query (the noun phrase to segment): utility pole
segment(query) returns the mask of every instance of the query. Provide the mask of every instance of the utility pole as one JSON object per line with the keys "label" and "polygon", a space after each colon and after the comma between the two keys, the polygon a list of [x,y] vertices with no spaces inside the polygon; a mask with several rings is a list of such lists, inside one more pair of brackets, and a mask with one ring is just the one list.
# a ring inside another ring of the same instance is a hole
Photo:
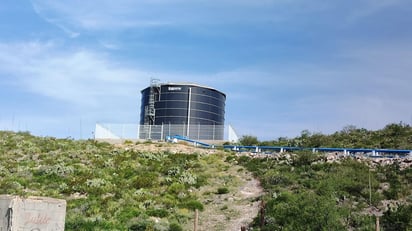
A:
{"label": "utility pole", "polygon": [[371,189],[371,170],[369,167],[369,205],[371,206],[372,205],[371,200],[372,196]]}

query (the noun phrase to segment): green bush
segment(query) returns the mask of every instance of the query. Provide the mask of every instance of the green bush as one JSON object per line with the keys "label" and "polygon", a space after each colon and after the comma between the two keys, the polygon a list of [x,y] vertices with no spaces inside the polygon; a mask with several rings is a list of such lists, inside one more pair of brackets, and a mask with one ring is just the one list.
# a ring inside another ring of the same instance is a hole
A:
{"label": "green bush", "polygon": [[[395,166],[376,168],[371,172],[367,162],[361,162],[351,159],[346,159],[338,163],[322,163],[312,164],[318,157],[310,153],[299,153],[294,157],[292,166],[285,162],[281,163],[272,159],[265,159],[238,157],[238,162],[256,175],[267,193],[263,198],[266,202],[265,211],[265,225],[263,230],[369,230],[373,223],[369,216],[363,213],[369,206],[370,195],[372,206],[378,206],[383,199],[399,199],[401,195],[407,196],[410,189],[405,182],[411,181],[407,177],[411,175],[408,171],[398,171]],[[404,228],[409,218],[404,216],[404,209],[400,209],[396,215],[385,214],[385,221],[388,226],[393,222],[399,222],[400,230],[409,230]],[[380,191],[380,183],[388,183],[393,187],[385,191]],[[253,227],[260,227],[260,221],[257,217]]]}
{"label": "green bush", "polygon": [[186,191],[186,187],[183,184],[175,182],[176,183],[173,183],[168,187],[167,192],[170,192],[168,193],[173,194],[178,195],[178,194]]}
{"label": "green bush", "polygon": [[133,141],[129,140],[125,140],[123,143],[123,144],[128,145],[132,145],[133,143]]}
{"label": "green bush", "polygon": [[247,146],[251,146],[258,145],[259,143],[258,138],[255,136],[249,135],[246,135],[242,136],[239,140],[239,142],[243,145]]}
{"label": "green bush", "polygon": [[310,151],[300,151],[302,152],[298,152],[296,156],[293,158],[293,162],[292,162],[294,166],[302,166],[309,165],[317,159],[317,154],[315,154]]}
{"label": "green bush", "polygon": [[126,208],[121,209],[118,215],[120,221],[123,223],[130,220],[131,219],[135,217],[138,217],[141,213],[138,208],[128,207],[124,207]]}
{"label": "green bush", "polygon": [[169,231],[183,231],[183,229],[179,224],[175,223],[171,223],[169,227]]}
{"label": "green bush", "polygon": [[229,189],[225,187],[221,187],[217,189],[217,194],[225,194],[229,193]]}
{"label": "green bush", "polygon": [[157,185],[159,180],[157,174],[153,172],[146,172],[144,173],[140,172],[140,174],[134,177],[134,181],[133,183],[135,188],[139,189],[140,188],[149,188]]}
{"label": "green bush", "polygon": [[[77,141],[70,139],[43,138],[35,137],[27,133],[0,132],[0,193],[27,196],[46,196],[67,199],[66,220],[66,230],[182,230],[179,224],[169,222],[178,220],[182,225],[192,217],[180,212],[182,207],[184,211],[199,209],[204,209],[196,194],[190,193],[189,189],[197,188],[207,184],[210,177],[218,177],[204,170],[227,164],[223,162],[226,156],[220,155],[179,154],[142,152],[134,150],[125,150],[107,143],[92,140],[82,141]],[[163,218],[156,225],[148,216]],[[133,144],[126,140],[124,144]]]}
{"label": "green bush", "polygon": [[193,211],[197,209],[200,211],[203,211],[204,209],[204,207],[202,203],[196,200],[190,200],[186,202],[181,204],[182,209],[183,208],[186,208]]}
{"label": "green bush", "polygon": [[169,214],[169,212],[167,210],[163,209],[150,209],[152,210],[148,210],[147,209],[146,214],[150,216],[155,217],[163,218],[168,216]]}

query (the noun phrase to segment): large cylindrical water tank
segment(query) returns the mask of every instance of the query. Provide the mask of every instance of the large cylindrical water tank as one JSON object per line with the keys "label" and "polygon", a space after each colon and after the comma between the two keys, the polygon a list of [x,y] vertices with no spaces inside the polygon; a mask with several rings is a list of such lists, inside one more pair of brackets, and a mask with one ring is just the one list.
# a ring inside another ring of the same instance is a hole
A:
{"label": "large cylindrical water tank", "polygon": [[[226,95],[216,89],[196,84],[178,83],[167,83],[163,84],[153,85],[141,90],[142,97],[140,121],[140,125],[163,125],[161,134],[181,135],[193,138],[205,140],[223,140],[225,116],[225,105]],[[175,130],[170,131],[171,127]]]}

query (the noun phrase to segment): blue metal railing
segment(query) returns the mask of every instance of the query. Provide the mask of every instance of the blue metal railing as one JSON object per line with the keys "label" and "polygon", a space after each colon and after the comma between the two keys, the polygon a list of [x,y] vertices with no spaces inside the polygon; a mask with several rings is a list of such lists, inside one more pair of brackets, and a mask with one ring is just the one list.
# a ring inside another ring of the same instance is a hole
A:
{"label": "blue metal railing", "polygon": [[173,142],[174,139],[182,141],[186,141],[187,142],[192,143],[196,146],[200,145],[201,146],[208,147],[212,147],[212,145],[199,141],[191,139],[187,137],[179,135],[176,135],[172,136],[166,136],[166,140],[170,142]]}
{"label": "blue metal railing", "polygon": [[183,141],[191,143],[196,146],[200,146],[208,148],[214,148],[220,147],[224,149],[228,149],[240,152],[243,151],[249,151],[258,153],[268,151],[274,152],[275,151],[281,153],[291,151],[311,151],[315,153],[318,152],[340,152],[346,154],[355,154],[359,153],[366,154],[371,154],[368,156],[375,157],[394,157],[388,155],[398,155],[401,157],[408,156],[412,156],[412,150],[384,149],[355,148],[336,148],[320,147],[316,148],[296,147],[274,146],[259,146],[237,145],[228,145],[218,146],[212,145],[196,140],[191,139],[187,137],[178,135],[168,136],[167,135],[166,140],[170,142],[177,141]]}

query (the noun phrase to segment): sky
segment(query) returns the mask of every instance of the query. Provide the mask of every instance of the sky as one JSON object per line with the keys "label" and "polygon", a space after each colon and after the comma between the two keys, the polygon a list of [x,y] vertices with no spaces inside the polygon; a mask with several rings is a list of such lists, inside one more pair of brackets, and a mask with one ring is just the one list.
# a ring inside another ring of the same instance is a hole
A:
{"label": "sky", "polygon": [[2,0],[0,6],[0,130],[30,131],[34,135],[64,138],[92,138],[96,123],[139,123],[141,90],[149,86],[151,77],[166,82],[192,82],[213,87],[227,94],[225,122],[232,125],[239,135],[253,135],[264,140],[298,136],[304,130],[329,134],[351,125],[372,130],[380,129],[390,123],[412,123],[412,1],[408,0],[233,0],[87,0]]}

